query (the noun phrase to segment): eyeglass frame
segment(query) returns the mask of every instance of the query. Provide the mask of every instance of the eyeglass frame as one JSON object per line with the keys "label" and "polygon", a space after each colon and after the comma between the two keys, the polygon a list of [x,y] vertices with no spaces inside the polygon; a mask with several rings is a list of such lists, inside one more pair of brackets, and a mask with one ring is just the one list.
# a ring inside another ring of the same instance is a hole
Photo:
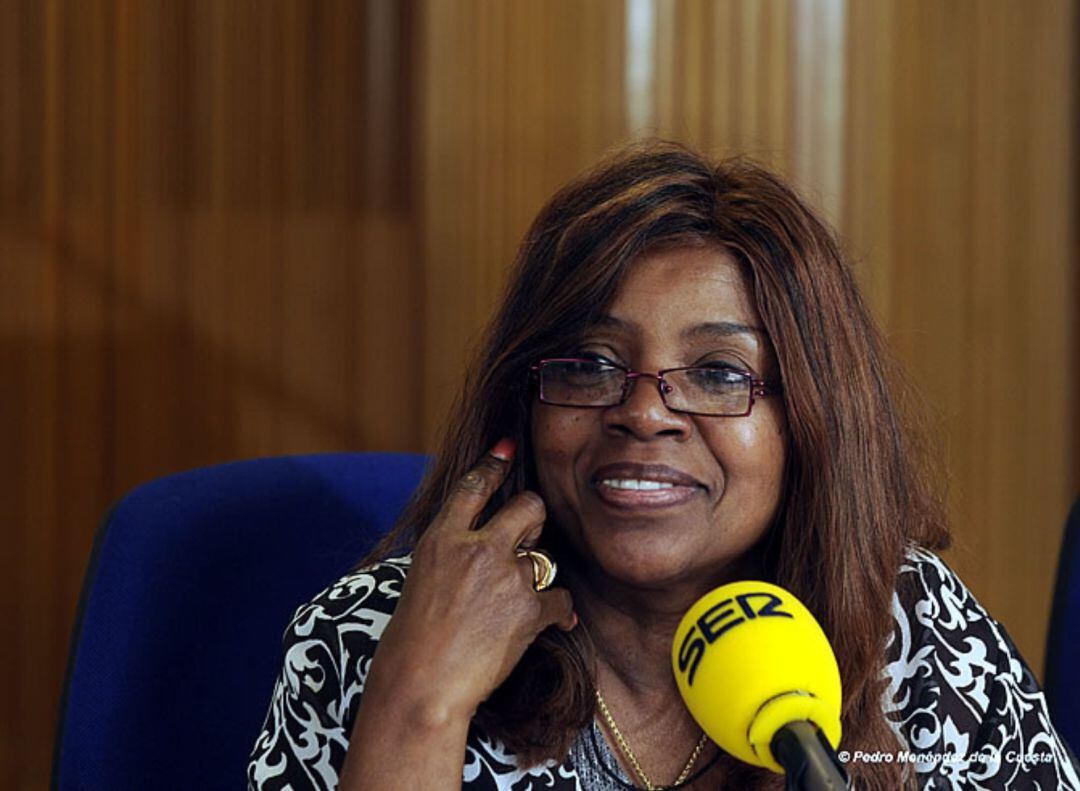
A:
{"label": "eyeglass frame", "polygon": [[[781,385],[773,385],[764,380],[754,378],[750,373],[733,369],[732,372],[749,380],[750,390],[748,405],[745,413],[725,414],[704,413],[670,407],[665,396],[675,389],[663,378],[667,374],[689,370],[716,370],[706,366],[684,366],[659,370],[655,373],[635,371],[628,367],[612,362],[602,362],[587,358],[557,357],[555,358],[542,358],[530,366],[530,376],[537,378],[537,391],[540,402],[549,405],[570,408],[603,409],[625,404],[633,389],[633,385],[638,379],[652,378],[657,380],[658,393],[665,408],[674,413],[694,415],[704,417],[746,417],[750,415],[757,398],[778,395],[783,391]],[[581,362],[602,364],[623,371],[624,379],[620,401],[610,404],[571,404],[554,402],[545,400],[540,382],[540,368],[546,363],[558,363],[560,362]]]}

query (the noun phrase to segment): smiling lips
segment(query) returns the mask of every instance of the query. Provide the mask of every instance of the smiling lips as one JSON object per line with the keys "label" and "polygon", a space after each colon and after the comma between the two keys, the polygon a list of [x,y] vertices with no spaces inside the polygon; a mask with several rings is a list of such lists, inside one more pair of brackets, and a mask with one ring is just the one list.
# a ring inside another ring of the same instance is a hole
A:
{"label": "smiling lips", "polygon": [[591,477],[592,486],[602,501],[613,507],[623,509],[641,509],[664,508],[682,504],[704,490],[705,486],[694,478],[673,468],[663,465],[628,463],[617,463],[602,467],[595,471]]}

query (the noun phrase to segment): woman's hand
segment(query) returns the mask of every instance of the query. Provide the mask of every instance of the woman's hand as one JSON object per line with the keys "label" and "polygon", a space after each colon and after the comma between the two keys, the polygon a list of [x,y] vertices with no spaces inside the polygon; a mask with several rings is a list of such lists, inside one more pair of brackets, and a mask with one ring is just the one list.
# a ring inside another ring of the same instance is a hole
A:
{"label": "woman's hand", "polygon": [[475,710],[508,675],[540,631],[553,624],[569,630],[576,624],[570,594],[564,589],[534,590],[531,560],[515,557],[516,547],[532,545],[538,539],[545,519],[545,506],[537,495],[526,491],[514,497],[484,525],[475,525],[481,511],[506,477],[514,444],[504,439],[458,483],[457,488],[418,543],[399,604],[383,634],[370,667],[341,777],[341,791],[364,789],[460,789],[468,728]]}
{"label": "woman's hand", "polygon": [[369,670],[341,776],[341,791],[376,788],[389,790],[422,788],[437,791],[460,789],[468,729],[475,710],[508,675],[539,632],[553,623],[570,630],[576,624],[570,594],[563,588],[535,592],[531,560],[515,557],[515,548],[533,544],[539,538],[546,512],[540,497],[527,491],[514,497],[484,525],[475,524],[485,505],[506,477],[514,445],[504,439],[465,476],[417,545],[398,607],[383,634]]}
{"label": "woman's hand", "polygon": [[399,605],[382,637],[370,675],[398,686],[398,700],[408,702],[421,725],[434,727],[449,720],[470,720],[476,709],[508,675],[540,631],[553,624],[569,631],[576,623],[570,595],[564,588],[534,591],[531,561],[514,556],[516,548],[537,543],[547,513],[541,497],[529,491],[516,495],[485,524],[476,525],[477,518],[507,475],[514,444],[504,439],[465,475],[417,546]]}

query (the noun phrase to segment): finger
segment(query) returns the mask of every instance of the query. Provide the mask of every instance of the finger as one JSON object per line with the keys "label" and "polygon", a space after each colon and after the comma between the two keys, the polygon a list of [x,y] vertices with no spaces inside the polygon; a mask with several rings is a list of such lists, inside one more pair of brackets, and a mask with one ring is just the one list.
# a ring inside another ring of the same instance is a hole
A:
{"label": "finger", "polygon": [[448,498],[440,514],[440,521],[448,526],[455,526],[465,529],[471,528],[477,517],[505,479],[510,469],[513,452],[513,441],[504,439],[483,456],[477,464],[460,479]]}
{"label": "finger", "polygon": [[522,491],[510,499],[480,530],[510,550],[520,547],[527,548],[535,546],[541,534],[546,517],[546,507],[539,495],[530,491]]}
{"label": "finger", "polygon": [[545,518],[529,529],[522,538],[515,546],[515,548],[526,549],[533,549],[537,547],[539,542],[546,519],[546,515]]}
{"label": "finger", "polygon": [[540,631],[552,624],[565,631],[569,631],[576,627],[578,620],[573,608],[573,603],[571,595],[565,588],[554,587],[537,594],[541,602]]}

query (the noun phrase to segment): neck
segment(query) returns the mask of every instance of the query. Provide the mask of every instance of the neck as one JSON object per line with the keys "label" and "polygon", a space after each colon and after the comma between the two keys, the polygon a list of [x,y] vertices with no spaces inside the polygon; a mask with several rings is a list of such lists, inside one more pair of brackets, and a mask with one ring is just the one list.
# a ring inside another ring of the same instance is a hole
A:
{"label": "neck", "polygon": [[640,705],[653,701],[657,705],[667,705],[679,695],[671,668],[671,651],[676,629],[686,611],[703,595],[717,586],[734,579],[750,578],[756,575],[756,565],[751,558],[745,558],[738,568],[725,569],[707,578],[648,588],[632,586],[605,574],[602,569],[579,562],[568,564],[563,580],[573,596],[574,606],[595,648],[598,665],[597,683],[606,696],[614,683]]}
{"label": "neck", "polygon": [[[671,651],[676,629],[687,609],[709,590],[728,579],[716,578],[697,585],[669,585],[655,589],[642,589],[627,585],[598,571],[584,572],[569,563],[562,581],[570,589],[580,621],[594,646],[596,661],[596,683],[620,736],[616,735],[608,719],[601,720],[616,758],[630,777],[637,777],[628,749],[653,783],[670,783],[683,776],[692,755],[689,775],[715,758],[718,748],[702,739],[703,733],[683,703],[671,667]],[[723,774],[718,765],[713,765],[692,787],[716,787]],[[618,744],[621,737],[628,750]]]}
{"label": "neck", "polygon": [[682,612],[648,611],[636,607],[625,598],[610,590],[596,590],[586,585],[573,585],[571,589],[576,609],[595,647],[598,664],[598,682],[603,690],[611,683],[610,675],[633,696],[653,697],[657,694],[677,693],[670,665],[671,644]]}

